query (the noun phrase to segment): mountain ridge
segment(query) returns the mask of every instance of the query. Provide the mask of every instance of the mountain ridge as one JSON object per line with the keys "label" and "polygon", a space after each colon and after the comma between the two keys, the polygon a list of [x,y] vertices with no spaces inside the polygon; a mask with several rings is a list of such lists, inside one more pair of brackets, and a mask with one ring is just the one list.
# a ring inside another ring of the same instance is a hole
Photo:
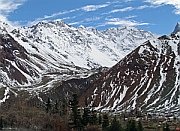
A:
{"label": "mountain ridge", "polygon": [[173,112],[178,114],[180,105],[179,74],[179,62],[180,64],[179,57],[180,53],[179,52],[180,47],[179,41],[180,41],[178,33],[168,36],[163,36],[156,39],[151,40],[147,41],[143,44],[138,47],[106,72],[98,79],[91,86],[81,98],[81,100],[85,99],[84,96],[86,96],[88,100],[89,105],[99,110],[106,111],[106,110],[113,111],[119,111],[130,110],[140,108],[145,111],[151,111],[155,110],[161,112],[167,112],[165,111]]}
{"label": "mountain ridge", "polygon": [[[82,72],[86,73],[89,69],[96,68],[103,66],[107,66],[109,67],[113,65],[122,57],[128,52],[138,45],[134,44],[137,38],[139,41],[143,41],[143,39],[151,38],[155,37],[151,33],[143,31],[136,29],[113,29],[103,32],[101,32],[95,29],[85,28],[80,27],[76,28],[68,25],[63,22],[59,21],[53,22],[41,22],[37,24],[30,27],[13,28],[12,26],[4,23],[2,24],[3,30],[6,34],[10,35],[14,42],[15,41],[26,50],[27,60],[19,59],[12,59],[14,60],[18,60],[26,66],[32,66],[34,71],[40,76],[37,79],[38,82],[30,82],[28,83],[25,79],[23,82],[15,82],[18,84],[12,84],[8,83],[9,85],[14,86],[32,85],[39,82],[43,80],[42,74],[43,76],[49,73],[64,72]],[[130,48],[126,48],[122,43],[128,42],[129,40],[129,44],[132,44]],[[11,65],[19,70],[21,65],[16,65],[16,63]],[[20,71],[23,77],[30,75],[23,72],[24,69]],[[135,32],[134,35],[129,35],[127,39],[126,38],[127,34],[131,34],[131,32]],[[121,35],[118,33],[121,33],[123,37],[121,42]],[[108,35],[113,31],[115,32],[110,35]],[[123,36],[123,31],[125,33]],[[13,52],[13,48],[11,52]],[[14,55],[13,53],[10,55]]]}
{"label": "mountain ridge", "polygon": [[[1,77],[0,81],[4,96],[0,102],[6,101],[12,94],[17,95],[19,91],[27,91],[30,95],[38,100],[42,101],[49,97],[53,100],[56,100],[58,96],[71,96],[74,92],[82,95],[80,98],[81,103],[87,96],[89,105],[95,107],[95,109],[104,111],[107,110],[122,111],[125,109],[129,110],[139,108],[148,111],[156,110],[164,112],[168,110],[175,112],[179,112],[180,99],[179,86],[179,66],[180,61],[179,57],[180,53],[180,39],[179,32],[157,38],[150,33],[131,27],[126,27],[110,29],[102,32],[92,28],[79,27],[79,28],[72,27],[62,22],[52,22],[46,23],[42,22],[31,27],[10,29],[10,31],[3,29],[0,39],[0,51],[3,54],[0,58],[0,73]],[[106,66],[115,65],[110,68],[103,69],[102,66]]]}

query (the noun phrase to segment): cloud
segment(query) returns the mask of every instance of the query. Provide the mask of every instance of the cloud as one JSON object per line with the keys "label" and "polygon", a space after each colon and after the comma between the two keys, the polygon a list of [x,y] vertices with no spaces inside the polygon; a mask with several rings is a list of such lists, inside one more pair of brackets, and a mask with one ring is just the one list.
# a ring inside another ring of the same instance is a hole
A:
{"label": "cloud", "polygon": [[116,25],[121,26],[136,26],[145,25],[149,25],[149,23],[145,23],[139,22],[132,20],[128,20],[117,18],[112,18],[108,20],[105,24],[106,25],[114,25],[118,26]]}
{"label": "cloud", "polygon": [[124,0],[124,2],[131,2],[135,0],[133,0]]}
{"label": "cloud", "polygon": [[0,21],[8,21],[6,17],[2,15],[0,15]]}
{"label": "cloud", "polygon": [[17,9],[18,9],[18,7],[22,5],[26,0],[0,0],[0,21],[2,21],[8,23],[12,25],[16,25],[17,27],[18,23],[19,22],[12,22],[7,19],[9,18],[7,18],[10,13]]}
{"label": "cloud", "polygon": [[100,5],[88,5],[81,8],[83,10],[87,12],[94,11],[95,11],[101,8],[107,7],[109,4],[104,4]]}
{"label": "cloud", "polygon": [[81,24],[82,21],[76,21],[78,22],[67,23],[70,25],[77,25]]}
{"label": "cloud", "polygon": [[6,16],[10,13],[17,9],[17,8],[25,2],[25,0],[0,0],[0,13],[1,15]]}
{"label": "cloud", "polygon": [[[70,10],[62,11],[54,13],[50,15],[46,15],[42,17],[36,19],[32,21],[30,21],[26,24],[29,26],[36,24],[41,21],[46,21],[54,19],[54,18],[59,16],[64,15],[78,11],[83,11],[87,12],[94,11],[99,10],[97,9],[108,7],[106,6],[110,5],[110,3],[105,3],[107,4],[97,5],[89,5],[74,9]],[[78,22],[72,22],[74,26],[75,24],[76,23],[80,23]]]}
{"label": "cloud", "polygon": [[[75,12],[80,10],[80,8],[76,8],[78,9],[74,9],[66,11],[62,11],[54,13],[50,15],[45,15],[42,17],[40,17],[32,21],[30,21],[26,24],[29,26],[33,25],[38,23],[38,22],[51,20],[55,18],[56,17],[67,14]],[[60,19],[63,20],[68,19],[72,19],[78,16],[74,16],[72,17],[68,17]]]}
{"label": "cloud", "polygon": [[[92,17],[87,18],[86,15],[87,13],[97,11],[102,8],[110,7],[114,7],[116,5],[120,5],[118,4],[123,2],[121,1],[117,1],[113,2],[108,2],[98,5],[88,5],[77,8],[70,10],[61,11],[50,15],[46,15],[40,18],[35,19],[34,21],[31,21],[26,25],[30,26],[36,24],[41,21],[45,21],[54,20],[58,18],[60,19],[58,20],[67,20],[68,24],[71,25],[84,25],[88,26],[92,24],[96,27],[107,26],[105,25],[126,26],[133,26],[148,25],[149,23],[140,22],[133,20],[132,19],[139,16],[136,16],[132,15],[124,18],[113,18],[108,14],[119,12],[124,12],[136,10],[142,10],[146,8],[151,8],[156,6],[152,5],[147,5],[137,6],[133,7],[129,6],[123,8],[111,10],[110,12],[100,14],[100,18],[99,16],[92,15]],[[68,17],[72,15],[70,13],[75,13],[79,14],[74,17],[76,18]],[[123,0],[127,2],[133,1],[131,0]],[[63,19],[64,15],[66,17]]]}
{"label": "cloud", "polygon": [[152,7],[153,6],[143,5],[136,8],[139,10],[141,10]]}
{"label": "cloud", "polygon": [[138,17],[135,15],[130,15],[126,17],[124,18],[126,19],[130,19]]}
{"label": "cloud", "polygon": [[55,13],[51,15],[46,15],[43,17],[38,19],[40,19],[45,20],[43,19],[48,19],[62,15],[67,14],[80,10],[81,9],[71,9],[73,10],[64,11]]}
{"label": "cloud", "polygon": [[115,9],[107,13],[103,13],[106,14],[108,14],[120,12],[126,12],[136,10],[142,10],[148,8],[155,8],[159,6],[151,5],[143,5],[141,6],[133,7],[129,6],[124,8],[119,9]]}
{"label": "cloud", "polygon": [[67,24],[71,25],[79,25],[91,23],[95,21],[97,21],[101,19],[101,17],[89,17],[91,18],[86,18],[82,20],[79,21],[75,21]]}
{"label": "cloud", "polygon": [[96,21],[101,19],[101,17],[90,17],[92,18],[87,18],[83,21],[87,22],[91,22]]}
{"label": "cloud", "polygon": [[175,14],[179,14],[180,16],[180,0],[147,0],[144,2],[152,3],[150,4],[157,5],[171,5],[175,7]]}
{"label": "cloud", "polygon": [[124,7],[126,8],[112,10],[110,13],[123,12],[135,10],[134,9],[133,7]]}

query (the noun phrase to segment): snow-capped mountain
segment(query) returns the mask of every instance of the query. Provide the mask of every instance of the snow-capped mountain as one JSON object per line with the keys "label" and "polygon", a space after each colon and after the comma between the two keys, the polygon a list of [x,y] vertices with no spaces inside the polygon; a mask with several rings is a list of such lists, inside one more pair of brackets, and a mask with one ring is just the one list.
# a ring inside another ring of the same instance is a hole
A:
{"label": "snow-capped mountain", "polygon": [[86,99],[83,97],[87,97],[89,104],[97,109],[108,110],[113,110],[120,111],[126,109],[134,109],[141,108],[147,111],[165,111],[180,112],[180,29],[178,23],[174,32],[169,36],[165,35],[156,39],[150,40],[141,45],[134,50],[125,57],[118,63],[107,71],[94,82],[82,97],[81,100]]}
{"label": "snow-capped mountain", "polygon": [[76,28],[59,21],[55,21],[53,22],[49,22],[47,23],[41,22],[29,28],[26,28],[20,31],[25,37],[30,39],[36,49],[42,49],[38,51],[45,56],[50,53],[52,58],[56,60],[58,58],[60,62],[72,63],[74,65],[85,68],[96,68],[100,66],[105,66],[110,67],[117,63],[119,59],[123,58],[126,54],[133,50],[137,46],[138,42],[143,42],[148,39],[150,39],[154,37],[150,32],[146,32],[135,28],[122,28],[112,29],[102,32],[92,28],[86,28],[84,27]]}
{"label": "snow-capped mountain", "polygon": [[136,29],[131,27],[119,28],[110,29],[106,31],[99,31],[95,29],[82,27],[76,28],[59,21],[54,21],[52,22],[41,22],[31,27],[25,27],[17,28],[7,24],[3,22],[0,23],[1,28],[1,46],[0,51],[2,52],[1,59],[1,67],[0,71],[1,79],[1,85],[6,86],[11,86],[13,87],[18,86],[22,87],[22,86],[31,88],[32,87],[51,87],[55,82],[72,78],[72,77],[87,76],[88,69],[96,68],[102,66],[107,66],[109,67],[115,64],[118,60],[122,58],[136,47],[142,42],[155,37],[151,33]]}
{"label": "snow-capped mountain", "polygon": [[180,30],[180,23],[179,21],[176,25],[175,30],[174,28],[173,34],[175,34],[179,32]]}

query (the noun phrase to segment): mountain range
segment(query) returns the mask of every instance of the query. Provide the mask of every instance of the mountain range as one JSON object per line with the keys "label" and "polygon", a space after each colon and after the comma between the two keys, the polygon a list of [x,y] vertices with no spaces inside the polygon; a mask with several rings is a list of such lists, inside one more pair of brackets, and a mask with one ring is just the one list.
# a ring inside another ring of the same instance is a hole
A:
{"label": "mountain range", "polygon": [[[1,78],[3,78],[1,81],[1,85],[16,86],[28,86],[37,85],[42,82],[45,77],[49,77],[48,80],[52,77],[58,77],[57,80],[64,79],[69,75],[80,73],[83,77],[84,72],[86,76],[89,70],[94,69],[101,67],[110,67],[115,64],[128,53],[138,46],[138,43],[141,43],[148,39],[154,38],[155,36],[149,32],[127,27],[110,29],[105,31],[99,31],[95,29],[82,27],[77,28],[69,26],[63,22],[57,21],[47,23],[41,22],[31,27],[23,27],[17,28],[7,24],[4,22],[0,22],[1,36],[1,53],[3,54],[1,57]],[[66,76],[56,75],[58,74],[67,74]],[[15,77],[16,74],[19,77]]]}
{"label": "mountain range", "polygon": [[120,111],[126,109],[142,108],[144,110],[150,111],[155,109],[158,111],[165,111],[170,110],[174,112],[179,112],[180,100],[179,79],[180,61],[179,57],[180,53],[180,24],[178,24],[172,34],[159,37],[149,32],[132,27],[128,27],[114,28],[103,31],[99,31],[93,28],[80,27],[76,28],[59,21],[53,21],[51,22],[41,22],[30,27],[14,27],[4,22],[0,22],[0,80],[0,84],[3,96],[0,102],[3,102],[11,98],[12,94],[16,97],[20,91],[26,91],[32,96],[37,97],[41,102],[47,96],[54,100],[62,96],[68,97],[73,93],[78,93],[82,104],[84,99],[87,99],[89,105],[101,110],[109,110]]}

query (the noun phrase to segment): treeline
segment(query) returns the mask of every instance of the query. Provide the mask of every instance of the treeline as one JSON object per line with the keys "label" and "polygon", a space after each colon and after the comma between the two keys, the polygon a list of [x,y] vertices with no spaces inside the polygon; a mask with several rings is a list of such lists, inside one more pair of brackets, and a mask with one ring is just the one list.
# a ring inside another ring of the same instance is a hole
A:
{"label": "treeline", "polygon": [[[144,131],[141,121],[136,122],[135,120],[131,119],[130,118],[127,122],[123,119],[118,118],[115,116],[109,116],[112,114],[98,112],[88,106],[86,99],[85,102],[85,107],[81,108],[78,105],[78,98],[76,94],[74,94],[72,98],[73,99],[69,101],[70,113],[69,118],[70,118],[68,123],[70,128],[79,131],[88,131],[92,130],[97,131],[135,131]],[[120,120],[124,120],[123,124],[121,123],[122,121]]]}
{"label": "treeline", "polygon": [[[126,126],[122,126],[122,125],[118,118],[110,116],[108,115],[110,114],[98,112],[92,108],[88,106],[86,99],[85,102],[85,107],[80,107],[79,105],[78,98],[77,94],[74,94],[70,100],[63,99],[54,101],[49,98],[46,99],[45,102],[31,101],[26,100],[20,97],[15,98],[12,100],[8,100],[0,106],[0,129],[5,128],[20,128],[29,129],[42,130],[63,131],[68,131],[72,130],[79,131],[91,131],[89,130],[99,131],[103,130],[104,131],[118,131],[125,130]],[[127,125],[128,128],[130,126],[128,125]]]}
{"label": "treeline", "polygon": [[[72,131],[70,130],[77,131],[144,131],[143,125],[141,121],[136,121],[130,117],[126,121],[124,116],[115,116],[109,113],[98,112],[93,108],[88,106],[86,98],[85,101],[85,106],[80,108],[77,94],[73,94],[70,100],[63,99],[54,101],[49,98],[47,98],[45,102],[27,101],[21,98],[17,98],[13,100],[3,103],[0,107],[0,129],[8,127],[15,128],[22,128],[39,130],[50,131],[50,130],[55,131]],[[169,131],[168,125],[164,125],[163,131]]]}

